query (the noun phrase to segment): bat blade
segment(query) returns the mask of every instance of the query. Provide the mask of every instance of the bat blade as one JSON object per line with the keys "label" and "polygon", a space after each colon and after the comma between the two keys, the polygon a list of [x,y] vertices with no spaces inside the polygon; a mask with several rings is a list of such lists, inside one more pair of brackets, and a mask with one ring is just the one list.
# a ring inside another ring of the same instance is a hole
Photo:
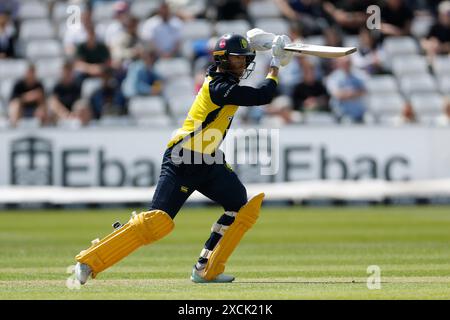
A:
{"label": "bat blade", "polygon": [[330,46],[316,45],[300,43],[293,43],[284,47],[284,50],[291,51],[297,53],[312,55],[324,58],[336,58],[345,56],[353,53],[357,51],[357,47],[336,47]]}

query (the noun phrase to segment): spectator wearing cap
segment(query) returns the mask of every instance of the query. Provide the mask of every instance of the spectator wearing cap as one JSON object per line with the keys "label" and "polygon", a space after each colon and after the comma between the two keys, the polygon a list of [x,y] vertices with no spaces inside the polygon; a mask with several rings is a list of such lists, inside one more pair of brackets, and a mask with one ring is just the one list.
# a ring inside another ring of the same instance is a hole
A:
{"label": "spectator wearing cap", "polygon": [[432,25],[426,37],[421,40],[421,44],[428,58],[431,62],[436,55],[450,54],[450,1],[444,1],[439,4],[438,11],[438,19],[436,23]]}
{"label": "spectator wearing cap", "polygon": [[181,32],[183,24],[182,20],[172,14],[170,7],[166,1],[162,1],[159,7],[157,15],[154,16],[145,21],[140,32],[140,36],[143,41],[155,48],[158,56],[164,58],[168,58],[175,57],[180,55],[181,41]]}
{"label": "spectator wearing cap", "polygon": [[9,105],[9,115],[12,126],[16,126],[21,118],[38,118],[40,125],[44,125],[48,124],[49,120],[44,87],[41,82],[37,79],[36,75],[35,66],[30,64],[23,79],[18,80],[13,87]]}

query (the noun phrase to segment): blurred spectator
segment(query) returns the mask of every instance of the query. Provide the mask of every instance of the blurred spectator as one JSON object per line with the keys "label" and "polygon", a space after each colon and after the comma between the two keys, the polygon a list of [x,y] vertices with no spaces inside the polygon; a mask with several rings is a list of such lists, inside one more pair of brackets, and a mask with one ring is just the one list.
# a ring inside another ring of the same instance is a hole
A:
{"label": "blurred spectator", "polygon": [[365,26],[366,20],[368,16],[366,12],[367,8],[370,4],[370,1],[366,0],[343,0],[341,1],[333,1],[336,3],[334,4],[328,1],[323,1],[323,9],[329,16],[330,23],[338,25],[342,29],[344,33],[354,35],[358,34],[361,27]]}
{"label": "blurred spectator", "polygon": [[87,36],[88,36],[87,41],[80,44],[77,47],[75,58],[75,69],[79,75],[79,79],[83,80],[88,77],[97,77],[101,75],[103,68],[110,65],[110,55],[109,50],[104,43],[98,41],[95,32],[93,25],[86,28]]}
{"label": "blurred spectator", "polygon": [[73,64],[70,62],[66,62],[63,67],[61,77],[59,81],[55,86],[52,94],[49,100],[49,106],[51,111],[56,118],[57,121],[70,118],[74,116],[72,112],[75,103],[81,96],[81,88],[80,83],[76,81],[73,68]]}
{"label": "blurred spectator", "polygon": [[438,10],[439,12],[437,22],[433,25],[431,27],[426,38],[421,40],[421,44],[426,54],[431,62],[435,56],[441,54],[450,54],[450,1],[444,1],[440,3]]}
{"label": "blurred spectator", "polygon": [[93,8],[98,5],[112,3],[116,2],[118,0],[82,0],[85,1],[89,4],[89,6]]}
{"label": "blurred spectator", "polygon": [[[291,96],[293,88],[302,81],[303,77],[302,65],[306,58],[307,57],[299,55],[292,59],[290,63],[284,67],[279,70],[279,79],[278,90],[281,95]],[[297,24],[291,23],[288,36],[294,42],[303,42],[303,38],[301,33],[301,29]],[[267,60],[267,65],[269,62]]]}
{"label": "blurred spectator", "polygon": [[145,21],[141,30],[141,39],[147,42],[155,48],[159,57],[167,58],[179,56],[180,55],[181,41],[181,31],[183,23],[179,18],[172,14],[169,6],[166,1],[162,1],[159,7],[158,14]]}
{"label": "blurred spectator", "polygon": [[89,102],[84,99],[80,99],[75,102],[73,106],[71,115],[71,119],[76,119],[74,120],[78,121],[81,126],[87,126],[90,122],[92,118],[92,112],[89,106]]}
{"label": "blurred spectator", "polygon": [[104,33],[104,41],[107,46],[111,46],[111,45],[114,40],[116,36],[120,35],[126,31],[126,24],[130,15],[129,14],[129,4],[125,1],[117,1],[114,5],[114,20],[108,24]]}
{"label": "blurred spectator", "polygon": [[154,71],[154,64],[157,58],[156,52],[149,48],[141,48],[140,59],[133,62],[128,66],[128,70],[125,78],[122,84],[122,89],[124,96],[128,98],[140,95],[159,95],[162,90],[162,78]]}
{"label": "blurred spectator", "polygon": [[326,27],[328,27],[328,22],[324,19],[322,6],[319,1],[313,0],[274,0],[284,17],[285,17],[290,21],[298,24],[301,29],[304,36],[315,35],[321,34]]}
{"label": "blurred spectator", "polygon": [[48,114],[44,87],[41,82],[37,79],[34,65],[30,65],[28,68],[24,78],[17,81],[13,88],[9,105],[9,112],[11,124],[15,127],[21,118],[37,118],[41,125],[46,125],[49,119]]}
{"label": "blurred spectator", "polygon": [[104,116],[117,116],[126,115],[127,113],[126,99],[123,95],[118,82],[114,77],[114,70],[106,67],[107,68],[103,68],[101,75],[102,79],[102,84],[100,88],[95,91],[90,98],[90,104],[93,118],[100,119]]}
{"label": "blurred spectator", "polygon": [[87,41],[87,28],[96,28],[92,20],[92,12],[90,8],[84,5],[80,5],[81,11],[80,24],[75,24],[65,27],[67,28],[64,34],[63,42],[64,46],[64,50],[67,56],[71,57],[75,55],[76,51],[78,45]]}
{"label": "blurred spectator", "polygon": [[351,61],[349,57],[343,57],[334,60],[337,65],[337,69],[330,74],[327,80],[327,89],[331,96],[330,105],[332,110],[340,121],[344,118],[356,123],[362,123],[366,108],[364,98],[366,91],[364,84],[364,78],[353,70],[352,69]]}
{"label": "blurred spectator", "polygon": [[411,35],[411,26],[414,15],[413,11],[409,6],[407,2],[403,0],[386,0],[384,5],[381,8],[381,34],[388,36],[404,36]]}
{"label": "blurred spectator", "polygon": [[10,23],[10,18],[7,12],[0,12],[0,59],[5,58],[15,58],[15,40],[14,29]]}
{"label": "blurred spectator", "polygon": [[445,98],[445,102],[443,110],[443,113],[439,116],[437,117],[436,121],[436,125],[441,126],[450,126],[450,96],[446,97]]}
{"label": "blurred spectator", "polygon": [[[285,95],[281,95],[274,98],[271,102],[265,109],[263,114],[265,118],[270,120],[271,125],[279,126],[285,124],[289,124],[295,122],[300,122],[301,116],[298,111],[293,110],[293,105],[291,97]],[[251,117],[255,117],[255,115],[250,114],[246,116],[251,120]],[[264,110],[260,108],[256,109]],[[261,120],[259,118],[258,122]]]}
{"label": "blurred spectator", "polygon": [[[337,28],[330,27],[324,30],[324,45],[329,46],[343,47],[343,36],[341,31]],[[326,76],[330,74],[334,69],[335,65],[333,60],[331,59],[320,59],[319,63],[324,76]]]}
{"label": "blurred spectator", "polygon": [[353,65],[357,68],[364,71],[369,75],[385,73],[383,66],[383,62],[386,58],[382,49],[371,30],[365,28],[361,28],[359,35],[359,43],[357,52],[351,55]]}
{"label": "blurred spectator", "polygon": [[410,102],[406,102],[401,112],[401,114],[393,118],[393,124],[396,126],[400,126],[406,124],[417,123],[417,119],[416,114]]}
{"label": "blurred spectator", "polygon": [[1,0],[0,3],[0,12],[5,13],[9,15],[11,19],[13,24],[16,25],[16,22],[18,22],[18,13],[20,4],[18,0]]}
{"label": "blurred spectator", "polygon": [[212,52],[217,41],[217,37],[211,37],[207,42],[204,49],[204,54],[197,55],[195,59],[193,68],[194,72],[194,92],[197,93],[201,88],[205,79],[206,74],[209,66],[214,63]]}
{"label": "blurred spectator", "polygon": [[321,80],[316,78],[314,67],[311,63],[306,63],[308,64],[304,64],[303,71],[303,81],[295,87],[292,95],[293,105],[293,109],[301,112],[320,111],[330,111],[328,104],[329,96],[327,91]]}
{"label": "blurred spectator", "polygon": [[125,28],[122,32],[117,33],[114,38],[110,41],[109,46],[111,54],[112,59],[112,63],[115,68],[119,68],[122,66],[126,66],[134,59],[138,56],[139,52],[138,45],[139,45],[138,28],[139,20],[132,16],[128,16],[125,20],[124,24]]}
{"label": "blurred spectator", "polygon": [[251,22],[251,18],[248,13],[248,5],[251,0],[207,0],[207,12],[206,14],[207,18],[213,21],[231,20],[238,19],[243,19]]}

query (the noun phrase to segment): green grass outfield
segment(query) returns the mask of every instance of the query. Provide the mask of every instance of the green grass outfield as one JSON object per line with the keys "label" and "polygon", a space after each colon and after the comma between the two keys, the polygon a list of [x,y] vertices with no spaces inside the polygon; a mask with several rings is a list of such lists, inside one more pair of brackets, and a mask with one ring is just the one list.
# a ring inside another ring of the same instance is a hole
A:
{"label": "green grass outfield", "polygon": [[[207,237],[212,223],[220,216],[221,210],[216,207],[183,209],[177,217],[175,230],[168,236],[155,244],[141,248],[79,289],[66,288],[67,268],[74,264],[74,256],[89,245],[92,239],[104,236],[112,231],[111,224],[117,220],[125,223],[129,218],[128,210],[18,211],[0,212],[0,299],[267,299],[450,299],[450,207],[366,207],[312,208],[292,207],[286,208],[264,207],[257,223],[247,234],[228,262],[226,271],[237,276],[233,284],[194,284],[189,281],[190,272]],[[367,286],[367,267],[375,264],[381,268],[381,289],[369,290]]]}

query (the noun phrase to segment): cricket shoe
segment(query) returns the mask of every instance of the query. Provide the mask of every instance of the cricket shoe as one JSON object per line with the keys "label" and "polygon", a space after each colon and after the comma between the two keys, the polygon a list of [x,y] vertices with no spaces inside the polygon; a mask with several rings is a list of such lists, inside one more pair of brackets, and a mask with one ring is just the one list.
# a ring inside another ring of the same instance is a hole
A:
{"label": "cricket shoe", "polygon": [[86,283],[89,277],[92,273],[92,271],[90,267],[86,264],[85,264],[78,262],[75,267],[74,270],[74,271],[76,278],[82,285]]}
{"label": "cricket shoe", "polygon": [[230,275],[223,274],[223,273],[218,275],[217,277],[211,280],[207,280],[202,276],[202,272],[197,270],[195,266],[194,265],[190,279],[195,283],[229,283],[233,281],[234,281],[235,277]]}

